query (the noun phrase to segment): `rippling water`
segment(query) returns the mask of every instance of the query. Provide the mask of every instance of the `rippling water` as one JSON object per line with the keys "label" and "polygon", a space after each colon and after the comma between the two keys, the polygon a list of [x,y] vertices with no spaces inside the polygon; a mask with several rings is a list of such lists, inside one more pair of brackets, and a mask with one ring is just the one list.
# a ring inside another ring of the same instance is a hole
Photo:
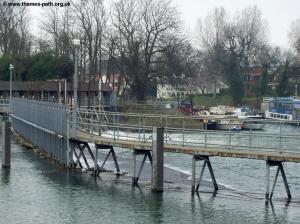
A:
{"label": "rippling water", "polygon": [[[300,223],[300,185],[299,164],[290,163],[284,165],[290,186],[293,199],[289,204],[285,200],[286,196],[282,183],[277,185],[273,204],[265,204],[264,196],[265,188],[265,162],[253,160],[222,158],[211,158],[218,184],[229,187],[219,191],[217,195],[203,192],[199,196],[190,194],[189,175],[191,168],[191,156],[187,155],[166,153],[165,158],[166,166],[179,171],[173,183],[165,184],[165,191],[161,194],[151,192],[148,181],[142,182],[140,188],[132,188],[130,177],[123,176],[118,179],[110,174],[102,174],[101,179],[95,180],[88,174],[69,172],[62,170],[33,152],[25,149],[14,143],[12,147],[12,166],[10,170],[0,168],[0,223],[85,223]],[[117,154],[120,160],[121,169],[130,173],[132,169],[131,152],[127,150],[117,149]],[[188,183],[179,181],[186,178]],[[180,173],[186,174],[182,178]],[[210,190],[206,186],[205,191]],[[175,181],[178,176],[178,183]],[[275,170],[271,170],[274,175]]]}

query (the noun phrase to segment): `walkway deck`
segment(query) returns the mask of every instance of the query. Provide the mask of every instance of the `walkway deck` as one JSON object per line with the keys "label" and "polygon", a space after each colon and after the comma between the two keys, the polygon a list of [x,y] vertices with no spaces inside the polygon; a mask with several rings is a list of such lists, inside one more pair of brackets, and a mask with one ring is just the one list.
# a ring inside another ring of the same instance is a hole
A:
{"label": "walkway deck", "polygon": [[[183,146],[172,144],[164,144],[164,152],[182,153],[189,154],[198,154],[210,156],[226,157],[239,158],[253,159],[262,160],[268,160],[284,162],[291,162],[300,163],[300,153],[290,152],[282,152],[272,151],[264,151],[248,150],[244,149],[242,150],[238,150],[214,148],[197,147],[189,146]],[[146,143],[138,141],[127,140],[108,138],[100,136],[86,132],[80,131],[78,134],[78,138],[79,140],[97,144],[110,145],[130,149],[141,149],[152,150],[152,142],[146,142]]]}

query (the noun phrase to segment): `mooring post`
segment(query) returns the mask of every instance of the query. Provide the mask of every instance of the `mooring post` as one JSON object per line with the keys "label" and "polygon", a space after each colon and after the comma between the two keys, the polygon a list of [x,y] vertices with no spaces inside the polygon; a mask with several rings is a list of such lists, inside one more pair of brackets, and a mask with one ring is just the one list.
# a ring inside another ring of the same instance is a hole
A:
{"label": "mooring post", "polygon": [[152,191],[163,191],[164,173],[164,156],[163,152],[164,142],[163,138],[164,136],[164,128],[160,127],[154,127],[153,130],[152,152]]}
{"label": "mooring post", "polygon": [[8,121],[3,121],[2,124],[2,138],[3,136],[2,143],[2,167],[6,168],[10,168],[11,158],[11,144],[10,127],[10,122]]}
{"label": "mooring post", "polygon": [[195,191],[195,180],[196,176],[195,178],[196,174],[196,159],[194,155],[193,154],[192,163],[192,190],[191,188],[193,194]]}
{"label": "mooring post", "polygon": [[269,200],[269,186],[270,172],[270,166],[269,161],[266,161],[266,192],[265,196],[266,200]]}
{"label": "mooring post", "polygon": [[133,167],[134,171],[133,169],[132,185],[135,186],[136,184],[136,154],[134,150],[133,152],[133,156],[134,168]]}

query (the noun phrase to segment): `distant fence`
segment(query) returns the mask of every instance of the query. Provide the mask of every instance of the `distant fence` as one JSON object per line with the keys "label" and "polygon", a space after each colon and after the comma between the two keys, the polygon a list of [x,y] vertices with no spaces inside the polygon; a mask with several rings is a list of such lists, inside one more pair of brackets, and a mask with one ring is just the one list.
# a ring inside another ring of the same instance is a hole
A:
{"label": "distant fence", "polygon": [[16,132],[29,141],[43,150],[48,153],[48,155],[60,162],[61,164],[68,165],[67,144],[67,115],[66,110],[64,105],[50,102],[45,102],[33,100],[24,99],[20,98],[13,98],[11,102],[11,110],[12,126]]}

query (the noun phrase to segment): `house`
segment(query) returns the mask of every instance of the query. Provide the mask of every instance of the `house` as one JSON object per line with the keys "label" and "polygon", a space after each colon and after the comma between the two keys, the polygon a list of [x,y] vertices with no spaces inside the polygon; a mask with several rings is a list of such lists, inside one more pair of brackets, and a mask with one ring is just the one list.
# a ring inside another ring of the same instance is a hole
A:
{"label": "house", "polygon": [[250,72],[249,81],[250,85],[254,85],[253,86],[257,84],[262,78],[263,74],[263,67],[259,65],[254,65],[256,66],[252,66]]}
{"label": "house", "polygon": [[[214,92],[214,87],[215,89],[214,83],[208,81],[206,82],[202,82],[194,81],[192,80],[189,85],[183,84],[175,84],[173,85],[169,83],[170,84],[158,84],[157,87],[157,98],[174,98],[176,97],[181,98],[185,98],[190,95],[193,94],[213,94]],[[226,89],[229,87],[225,83],[220,80],[218,80],[216,84],[216,93],[219,94],[221,89]]]}

